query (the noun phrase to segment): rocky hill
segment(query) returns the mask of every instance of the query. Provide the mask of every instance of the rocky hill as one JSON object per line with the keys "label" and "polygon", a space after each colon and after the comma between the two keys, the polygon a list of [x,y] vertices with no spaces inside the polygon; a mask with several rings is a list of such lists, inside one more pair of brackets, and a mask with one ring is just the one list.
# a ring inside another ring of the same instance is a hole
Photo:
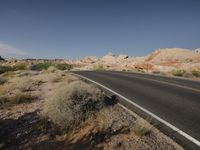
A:
{"label": "rocky hill", "polygon": [[84,69],[89,70],[90,70],[94,67],[92,66],[101,65],[107,70],[136,70],[152,72],[169,72],[176,69],[182,69],[191,71],[192,70],[196,69],[200,69],[200,48],[196,49],[197,50],[192,50],[180,48],[166,48],[162,49],[158,49],[151,53],[151,54],[141,57],[135,57],[129,56],[125,54],[121,54],[117,56],[111,53],[109,53],[106,55],[100,58],[98,58],[94,56],[90,56],[86,57],[81,60],[73,62],[76,64],[83,64],[85,65]]}
{"label": "rocky hill", "polygon": [[187,61],[192,62],[199,62],[200,60],[200,56],[198,52],[199,51],[192,51],[187,49],[175,48],[168,48],[164,49],[159,49],[153,52],[153,53],[149,55],[145,61],[146,62],[150,62],[154,64],[160,64],[164,62],[189,62]]}

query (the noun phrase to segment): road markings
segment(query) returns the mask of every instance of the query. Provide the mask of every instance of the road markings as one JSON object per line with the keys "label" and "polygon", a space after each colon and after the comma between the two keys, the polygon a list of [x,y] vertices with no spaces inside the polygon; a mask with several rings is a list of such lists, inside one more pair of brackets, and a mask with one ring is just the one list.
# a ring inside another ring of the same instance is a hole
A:
{"label": "road markings", "polygon": [[177,87],[186,89],[191,90],[196,92],[200,92],[200,90],[195,88],[189,87],[183,85],[179,85],[175,83],[170,83],[166,81],[162,81],[154,79],[145,78],[145,77],[131,76],[126,76],[128,77],[140,79],[149,80],[147,81],[152,81],[165,84],[175,86]]}
{"label": "road markings", "polygon": [[156,119],[170,128],[181,135],[195,144],[200,147],[200,141],[199,141],[186,133],[179,129],[173,125],[166,121],[154,114],[149,111],[141,106],[133,102],[129,99],[116,92],[109,88],[95,81],[81,75],[73,73],[74,74],[80,77],[81,78],[82,78],[91,82],[109,91],[123,99],[133,105],[149,115]]}

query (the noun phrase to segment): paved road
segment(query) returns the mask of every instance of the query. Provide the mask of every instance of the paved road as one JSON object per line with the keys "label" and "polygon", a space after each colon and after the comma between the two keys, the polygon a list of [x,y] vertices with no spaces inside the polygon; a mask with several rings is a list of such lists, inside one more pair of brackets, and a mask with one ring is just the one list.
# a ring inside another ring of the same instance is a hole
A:
{"label": "paved road", "polygon": [[195,139],[199,142],[200,140],[200,82],[196,81],[171,78],[164,77],[146,74],[135,73],[117,72],[89,72],[83,71],[74,73],[81,75],[99,83],[109,88],[130,100],[142,107],[181,130]]}

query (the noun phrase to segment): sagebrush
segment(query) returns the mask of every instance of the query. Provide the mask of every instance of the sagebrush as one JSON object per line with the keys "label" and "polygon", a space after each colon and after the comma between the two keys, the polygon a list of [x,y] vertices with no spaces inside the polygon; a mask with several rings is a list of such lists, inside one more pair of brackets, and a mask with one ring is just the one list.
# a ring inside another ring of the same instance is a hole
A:
{"label": "sagebrush", "polygon": [[68,84],[63,84],[63,87],[61,87],[56,91],[54,96],[51,98],[46,100],[46,101],[43,112],[43,116],[45,116],[51,120],[54,124],[65,130],[73,129],[74,128],[84,120],[96,111],[97,111],[102,107],[103,103],[102,101],[104,96],[101,90],[90,84],[88,84],[82,81],[75,81]]}

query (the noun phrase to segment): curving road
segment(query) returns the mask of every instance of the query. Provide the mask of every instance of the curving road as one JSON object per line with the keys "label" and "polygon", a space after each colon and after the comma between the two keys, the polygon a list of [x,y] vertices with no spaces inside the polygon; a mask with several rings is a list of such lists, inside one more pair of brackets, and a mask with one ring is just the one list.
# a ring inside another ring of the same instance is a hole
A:
{"label": "curving road", "polygon": [[113,72],[109,71],[103,72],[96,72],[82,71],[80,72],[74,72],[75,74],[80,75],[84,78],[94,82],[99,85],[102,86],[117,95],[128,102],[130,105],[136,105],[136,107],[143,111],[146,111],[146,115],[149,115],[160,122],[165,124],[169,128],[168,132],[173,129],[170,136],[183,144],[186,149],[199,149],[200,133],[200,82],[196,81],[174,78],[145,74],[136,73],[120,72]]}

